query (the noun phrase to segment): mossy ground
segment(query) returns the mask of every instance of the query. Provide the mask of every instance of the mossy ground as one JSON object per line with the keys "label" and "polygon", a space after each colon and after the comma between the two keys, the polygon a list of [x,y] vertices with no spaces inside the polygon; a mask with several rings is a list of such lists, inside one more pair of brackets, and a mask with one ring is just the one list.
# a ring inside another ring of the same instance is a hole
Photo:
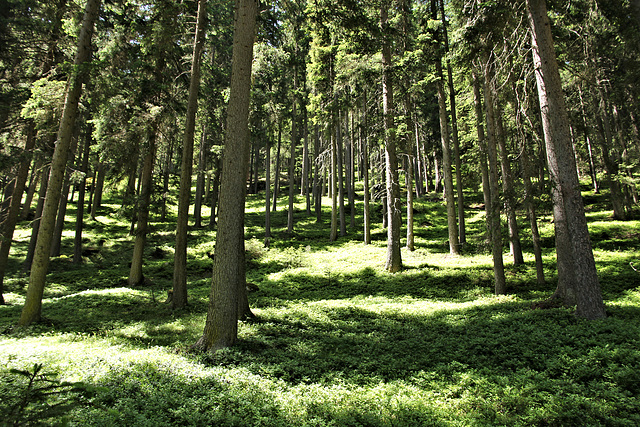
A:
{"label": "mossy ground", "polygon": [[[532,304],[549,296],[555,288],[553,228],[549,212],[542,212],[540,224],[543,235],[546,285],[537,286],[529,239],[524,238],[526,266],[514,267],[505,253],[508,296],[493,297],[491,258],[484,242],[483,210],[467,208],[468,242],[461,257],[448,256],[445,209],[441,202],[422,199],[415,203],[416,251],[401,251],[405,268],[395,275],[383,271],[386,232],[375,222],[372,245],[362,245],[362,206],[357,206],[356,226],[336,242],[328,242],[328,212],[320,224],[306,214],[302,197],[296,207],[296,232],[286,235],[285,199],[272,218],[274,236],[268,249],[263,246],[263,203],[260,196],[249,196],[246,220],[248,280],[259,287],[249,297],[256,319],[240,323],[238,346],[211,355],[188,352],[202,333],[207,308],[212,264],[207,255],[215,245],[215,230],[190,229],[188,258],[189,308],[173,312],[165,301],[173,272],[174,223],[151,222],[144,273],[149,280],[145,286],[131,288],[124,285],[133,245],[126,220],[119,216],[117,201],[107,200],[97,220],[86,223],[86,245],[101,248],[76,267],[67,255],[52,260],[43,303],[43,322],[26,329],[13,329],[20,312],[29,276],[20,269],[30,232],[25,221],[17,231],[4,291],[7,305],[0,307],[0,393],[9,397],[18,384],[8,369],[27,369],[39,362],[62,379],[100,386],[91,401],[76,405],[66,420],[73,425],[389,426],[458,425],[640,425],[640,276],[629,264],[640,263],[640,221],[614,222],[602,207],[602,196],[590,196],[588,214],[597,266],[609,317],[605,320],[589,322],[576,318],[568,307],[532,311]],[[71,254],[73,232],[64,233],[63,254]],[[71,231],[76,206],[70,203],[67,220]],[[381,217],[374,205],[374,221]],[[523,219],[523,237],[528,233]]]}

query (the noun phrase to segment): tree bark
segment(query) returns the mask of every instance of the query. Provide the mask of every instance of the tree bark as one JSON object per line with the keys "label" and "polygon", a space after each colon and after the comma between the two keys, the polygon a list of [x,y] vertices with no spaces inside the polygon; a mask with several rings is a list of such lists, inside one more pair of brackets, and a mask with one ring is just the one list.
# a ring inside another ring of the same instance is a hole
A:
{"label": "tree bark", "polygon": [[135,240],[128,282],[128,286],[135,286],[141,284],[144,279],[142,271],[144,251],[148,229],[149,206],[153,183],[153,172],[156,149],[157,129],[149,129],[149,138],[147,150],[143,162],[142,174],[140,180],[141,184],[139,197],[139,201],[137,205],[137,223],[135,231]]}
{"label": "tree bark", "polygon": [[491,61],[487,58],[484,65],[484,90],[487,130],[487,154],[489,170],[489,177],[490,197],[491,201],[489,209],[490,214],[489,219],[489,224],[492,252],[495,286],[495,295],[506,294],[506,280],[504,272],[503,253],[501,229],[500,206],[498,177],[497,150],[494,103],[491,89],[493,74],[492,65]]}
{"label": "tree bark", "polygon": [[51,164],[51,169],[45,202],[37,240],[25,302],[18,324],[23,327],[39,320],[41,315],[42,299],[48,267],[56,210],[58,206],[72,134],[78,110],[78,104],[82,92],[83,76],[82,69],[84,64],[90,60],[92,52],[91,41],[100,6],[100,0],[88,0],[86,4],[83,21],[78,40],[78,45],[75,63],[75,70],[70,78],[53,158]]}
{"label": "tree bark", "polygon": [[[598,319],[606,317],[605,307],[603,302],[588,230],[569,133],[567,112],[547,13],[545,0],[527,0],[528,17],[532,33],[532,50],[545,139],[549,171],[554,189],[554,213],[559,212],[563,213],[566,219],[568,236],[559,236],[568,240],[567,248],[573,265],[571,273],[576,275],[570,279],[576,283],[577,315],[589,319]],[[556,242],[560,238],[556,234]]]}
{"label": "tree bark", "polygon": [[193,159],[193,150],[200,81],[201,60],[204,41],[206,14],[206,0],[199,0],[196,28],[193,51],[190,83],[182,156],[180,188],[179,193],[175,251],[174,258],[173,285],[172,309],[184,308],[187,304],[187,248],[188,220],[191,190]]}
{"label": "tree bark", "polygon": [[91,123],[87,123],[87,127],[84,134],[85,141],[81,166],[81,172],[85,174],[80,182],[80,186],[78,194],[78,200],[76,206],[76,222],[74,242],[74,247],[73,264],[80,264],[82,261],[82,237],[84,222],[84,210],[86,186],[89,162],[89,155],[92,139],[92,133],[93,127]]}
{"label": "tree bark", "polygon": [[387,196],[388,224],[387,231],[387,252],[385,269],[392,273],[402,270],[402,263],[400,247],[401,216],[400,193],[400,188],[398,174],[398,163],[396,151],[396,136],[391,66],[392,68],[391,46],[389,35],[388,9],[389,5],[388,1],[383,1],[381,6],[380,19],[380,24],[382,31],[382,67],[383,116],[385,135],[386,192]]}
{"label": "tree bark", "polygon": [[35,146],[35,142],[36,130],[33,121],[28,121],[27,126],[26,139],[24,148],[25,156],[20,165],[16,175],[11,198],[11,203],[5,218],[0,225],[0,229],[2,233],[0,237],[0,306],[5,304],[3,294],[3,283],[13,236],[20,212],[21,201],[25,186],[29,173],[32,157],[32,152]]}
{"label": "tree bark", "polygon": [[231,85],[229,103],[227,113],[227,128],[220,194],[219,226],[217,236],[212,281],[207,318],[202,338],[195,346],[211,352],[233,345],[237,339],[238,305],[240,286],[245,286],[244,267],[238,263],[244,262],[244,257],[237,256],[243,248],[244,230],[244,213],[246,193],[246,178],[249,158],[250,136],[248,125],[251,79],[251,70],[257,10],[257,0],[237,0],[233,48]]}

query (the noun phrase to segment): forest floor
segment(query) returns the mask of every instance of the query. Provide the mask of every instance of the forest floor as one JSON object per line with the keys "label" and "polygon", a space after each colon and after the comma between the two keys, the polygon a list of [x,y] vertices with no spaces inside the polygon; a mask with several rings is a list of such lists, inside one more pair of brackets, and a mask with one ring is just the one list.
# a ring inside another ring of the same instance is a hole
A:
{"label": "forest floor", "polygon": [[[362,242],[362,203],[357,204],[356,226],[336,242],[329,242],[329,213],[320,224],[306,214],[302,197],[297,201],[295,234],[286,235],[286,196],[272,218],[274,236],[268,249],[263,246],[264,203],[259,196],[249,196],[246,220],[248,280],[258,287],[249,297],[255,319],[240,323],[238,345],[211,355],[188,352],[202,334],[208,305],[212,262],[207,255],[215,246],[215,232],[207,228],[190,230],[188,257],[189,307],[175,312],[165,301],[172,282],[175,215],[166,223],[152,222],[146,250],[145,286],[130,288],[125,285],[134,241],[116,200],[107,199],[96,221],[87,222],[85,246],[97,249],[80,266],[71,263],[75,206],[72,202],[67,213],[68,228],[63,237],[63,256],[52,260],[42,307],[43,322],[25,329],[16,329],[29,277],[21,268],[30,234],[27,221],[17,230],[5,286],[6,306],[0,306],[0,408],[6,423],[39,419],[46,424],[149,426],[177,425],[254,426],[317,426],[640,425],[640,275],[632,266],[640,267],[640,221],[613,221],[604,196],[585,193],[589,223],[608,319],[590,322],[575,317],[571,308],[532,309],[532,305],[552,295],[556,283],[553,226],[549,210],[541,213],[540,224],[543,239],[546,285],[537,285],[530,239],[524,218],[521,223],[526,265],[514,267],[505,244],[508,296],[493,297],[491,257],[484,242],[484,210],[470,197],[467,212],[467,242],[462,257],[449,256],[444,204],[425,198],[415,201],[416,251],[401,250],[405,268],[397,274],[385,273],[386,231],[374,224],[372,245],[365,246]],[[374,206],[374,221],[380,221],[379,205]]]}

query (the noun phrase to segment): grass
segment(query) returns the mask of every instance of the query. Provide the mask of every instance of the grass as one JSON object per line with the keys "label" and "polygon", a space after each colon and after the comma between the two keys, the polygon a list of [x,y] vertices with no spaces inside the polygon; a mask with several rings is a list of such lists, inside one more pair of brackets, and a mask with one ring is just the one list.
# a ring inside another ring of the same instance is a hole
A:
{"label": "grass", "polygon": [[[43,306],[44,321],[27,329],[14,330],[29,279],[20,266],[30,234],[24,222],[17,233],[5,286],[7,305],[0,307],[0,409],[4,412],[17,397],[16,390],[26,387],[14,370],[28,370],[36,364],[65,382],[80,382],[93,389],[91,397],[74,403],[63,420],[59,416],[43,419],[44,424],[98,425],[351,426],[640,425],[640,277],[628,263],[640,262],[639,221],[616,222],[601,207],[588,209],[594,252],[609,316],[606,320],[589,322],[574,317],[570,308],[531,310],[532,303],[550,295],[555,287],[553,229],[548,213],[541,216],[547,284],[537,286],[532,253],[526,252],[527,266],[514,267],[505,253],[509,296],[493,297],[491,258],[484,245],[482,210],[467,209],[468,241],[463,257],[449,257],[443,204],[423,199],[416,202],[416,252],[402,251],[405,269],[396,275],[384,272],[385,230],[374,223],[372,246],[362,245],[361,205],[355,228],[337,242],[328,242],[328,212],[320,224],[306,218],[304,203],[296,204],[296,232],[287,237],[285,199],[272,216],[274,237],[268,250],[262,245],[262,200],[252,195],[247,203],[247,278],[260,289],[249,296],[255,320],[239,323],[239,345],[212,355],[187,352],[202,333],[208,301],[212,261],[205,255],[215,247],[215,232],[207,229],[189,230],[189,309],[173,312],[164,302],[172,277],[173,224],[151,223],[144,274],[152,281],[144,287],[130,288],[124,285],[133,244],[126,221],[117,215],[117,201],[107,202],[97,221],[87,223],[86,236],[88,246],[106,240],[100,252],[76,267],[66,255],[52,260]],[[63,254],[71,253],[72,233],[64,233]],[[589,196],[593,206],[602,206],[602,196]],[[75,205],[70,204],[67,220],[73,222]],[[157,247],[162,249],[161,256],[151,257]]]}

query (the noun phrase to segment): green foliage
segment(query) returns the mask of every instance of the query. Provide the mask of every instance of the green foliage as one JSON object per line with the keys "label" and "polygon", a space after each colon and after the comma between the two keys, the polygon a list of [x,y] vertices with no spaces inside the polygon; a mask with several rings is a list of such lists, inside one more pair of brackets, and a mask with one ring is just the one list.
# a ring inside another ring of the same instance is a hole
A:
{"label": "green foliage", "polygon": [[59,380],[56,373],[43,371],[44,366],[36,362],[31,370],[12,369],[0,375],[0,388],[3,398],[0,402],[0,411],[3,415],[2,425],[11,426],[44,424],[53,421],[57,423],[66,425],[69,420],[68,413],[75,408],[87,405],[89,399],[99,391],[105,391],[81,382],[68,382]]}
{"label": "green foliage", "polygon": [[[506,264],[510,296],[493,297],[491,258],[482,246],[483,209],[468,209],[469,245],[477,249],[460,257],[448,257],[446,223],[442,201],[425,198],[415,200],[416,252],[403,251],[404,271],[393,275],[383,271],[385,231],[374,224],[374,241],[367,247],[360,242],[362,204],[357,204],[357,228],[337,242],[328,243],[325,224],[304,217],[304,204],[296,205],[297,232],[285,239],[286,215],[281,205],[272,217],[274,235],[268,248],[263,244],[263,194],[248,197],[246,220],[247,279],[258,288],[248,295],[256,319],[240,323],[238,346],[214,354],[190,354],[188,349],[202,334],[211,279],[211,261],[206,255],[214,249],[215,232],[207,229],[190,229],[188,260],[189,308],[174,313],[165,302],[166,290],[171,289],[173,226],[152,221],[145,264],[146,285],[134,288],[123,287],[132,245],[126,220],[115,216],[119,206],[107,196],[100,222],[87,222],[86,237],[92,242],[105,239],[100,253],[76,267],[63,257],[52,260],[43,308],[44,322],[27,329],[12,331],[27,285],[14,258],[5,285],[8,305],[0,307],[0,360],[6,372],[0,386],[8,408],[21,401],[36,363],[69,379],[38,383],[37,387],[82,382],[93,395],[66,385],[57,395],[47,397],[49,405],[58,404],[70,424],[92,425],[353,426],[478,425],[636,425],[640,380],[636,368],[640,362],[640,291],[633,266],[640,263],[634,231],[639,223],[614,221],[602,209],[601,196],[586,198],[596,258],[609,316],[605,321],[589,322],[575,318],[568,308],[531,309],[531,304],[551,294],[555,286],[555,257],[549,248],[543,253],[548,283],[538,287],[531,253],[524,254],[528,265],[516,268]],[[29,235],[24,222],[15,237],[16,258],[22,258]],[[23,413],[32,416],[50,407],[32,399]],[[554,232],[548,216],[540,220],[543,238],[550,240]],[[63,238],[63,253],[71,248],[72,235]],[[55,416],[42,422],[47,425],[65,420]],[[68,221],[75,217],[75,205],[69,204]]]}

